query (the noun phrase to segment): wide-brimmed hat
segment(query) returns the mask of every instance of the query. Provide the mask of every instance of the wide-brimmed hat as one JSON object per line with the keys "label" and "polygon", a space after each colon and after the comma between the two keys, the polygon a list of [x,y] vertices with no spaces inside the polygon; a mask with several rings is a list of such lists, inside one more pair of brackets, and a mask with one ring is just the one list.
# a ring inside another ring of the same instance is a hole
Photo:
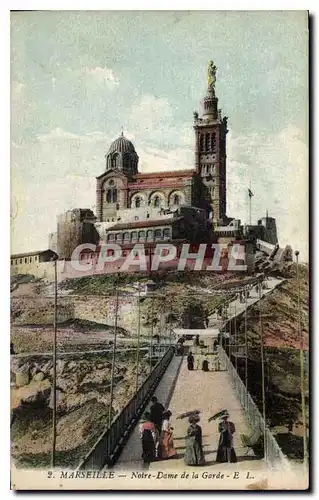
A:
{"label": "wide-brimmed hat", "polygon": [[198,416],[201,412],[201,410],[191,410],[193,411],[188,411],[178,415],[176,418],[179,419],[183,419],[192,416]]}
{"label": "wide-brimmed hat", "polygon": [[225,418],[228,418],[229,416],[229,414],[227,410],[226,412],[225,412],[219,417],[221,420]]}
{"label": "wide-brimmed hat", "polygon": [[190,416],[189,419],[189,423],[196,423],[200,421],[200,416],[198,414],[194,414]]}
{"label": "wide-brimmed hat", "polygon": [[227,409],[224,409],[218,412],[208,419],[209,422],[213,420],[221,419],[225,417],[225,416],[229,417],[229,414]]}

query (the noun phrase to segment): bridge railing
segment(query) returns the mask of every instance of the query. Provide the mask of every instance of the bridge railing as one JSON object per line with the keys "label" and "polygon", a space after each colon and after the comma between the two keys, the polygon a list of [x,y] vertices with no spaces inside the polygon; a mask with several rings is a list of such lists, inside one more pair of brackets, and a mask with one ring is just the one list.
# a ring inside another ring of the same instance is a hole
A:
{"label": "bridge railing", "polygon": [[129,437],[131,431],[140,417],[145,407],[166,370],[174,354],[174,347],[169,347],[164,355],[158,362],[149,376],[121,412],[113,421],[110,427],[106,429],[78,466],[77,470],[101,470],[105,465],[112,466],[115,462]]}
{"label": "bridge railing", "polygon": [[[220,357],[229,373],[239,399],[244,411],[253,431],[260,430],[261,435],[264,435],[264,427],[265,425],[264,420],[261,414],[242,381],[228,356],[223,348],[219,345]],[[264,445],[265,458],[271,467],[279,467],[286,470],[291,468],[288,458],[285,456],[270,429],[266,427]]]}

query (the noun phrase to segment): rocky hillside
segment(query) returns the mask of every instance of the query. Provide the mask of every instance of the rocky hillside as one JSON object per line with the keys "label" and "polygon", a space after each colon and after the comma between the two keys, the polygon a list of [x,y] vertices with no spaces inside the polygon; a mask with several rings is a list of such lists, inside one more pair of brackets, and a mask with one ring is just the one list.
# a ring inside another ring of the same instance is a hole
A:
{"label": "rocky hillside", "polygon": [[[268,423],[280,434],[279,440],[287,454],[293,458],[302,458],[302,441],[299,437],[302,433],[301,403],[300,388],[300,349],[301,341],[298,329],[298,286],[296,274],[296,266],[292,265],[288,273],[281,276],[287,279],[273,292],[261,300],[260,305],[255,305],[248,310],[247,319],[247,336],[249,365],[249,372],[248,383],[250,392],[261,409],[262,405],[261,388],[261,361],[260,312],[262,316],[262,328],[264,348],[266,399],[266,410]],[[309,270],[307,265],[300,265],[301,328],[305,352],[304,356],[306,381],[305,381],[307,404],[309,396],[309,360]],[[237,322],[238,344],[244,345],[244,317]],[[238,369],[244,381],[244,360],[240,359],[238,363]],[[289,430],[289,438],[284,436]]]}
{"label": "rocky hillside", "polygon": [[[110,400],[111,355],[81,356],[66,361],[59,359],[57,365],[57,466],[70,467],[77,466],[79,462],[107,426]],[[49,465],[52,442],[52,412],[51,389],[53,368],[50,358],[37,356],[25,358],[13,357],[11,365],[12,378],[11,397],[11,424],[12,456],[17,466],[47,467]],[[115,385],[114,400],[112,411],[113,416],[119,412],[127,401],[133,396],[135,386],[132,382],[136,376],[136,351],[117,353],[114,378]],[[139,383],[141,384],[149,372],[148,359],[141,358],[139,372]]]}

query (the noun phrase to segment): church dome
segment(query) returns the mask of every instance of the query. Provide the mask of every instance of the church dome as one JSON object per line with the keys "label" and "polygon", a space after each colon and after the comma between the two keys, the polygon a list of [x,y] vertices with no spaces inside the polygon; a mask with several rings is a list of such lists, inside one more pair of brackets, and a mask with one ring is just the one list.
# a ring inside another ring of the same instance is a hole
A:
{"label": "church dome", "polygon": [[120,171],[128,177],[134,176],[138,171],[138,161],[139,159],[134,146],[132,142],[125,138],[122,131],[122,135],[112,143],[106,156],[106,170],[111,170],[111,169]]}
{"label": "church dome", "polygon": [[135,149],[133,144],[130,140],[126,139],[122,133],[121,136],[114,141],[113,142],[110,147],[108,153],[109,154],[117,152],[118,153],[135,153]]}

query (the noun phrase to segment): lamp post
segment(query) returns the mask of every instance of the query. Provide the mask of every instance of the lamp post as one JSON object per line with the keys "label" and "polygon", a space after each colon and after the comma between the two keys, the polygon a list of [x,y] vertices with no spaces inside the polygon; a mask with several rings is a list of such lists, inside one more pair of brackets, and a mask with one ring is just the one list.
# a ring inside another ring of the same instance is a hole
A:
{"label": "lamp post", "polygon": [[246,285],[244,289],[245,299],[245,314],[244,318],[245,318],[244,324],[245,332],[245,383],[246,391],[248,391],[248,358],[247,339],[247,290]]}
{"label": "lamp post", "polygon": [[139,362],[139,357],[140,351],[139,353],[140,347],[140,283],[138,283],[138,323],[137,340],[137,344],[136,363],[136,393],[138,390],[138,378]]}
{"label": "lamp post", "polygon": [[111,426],[112,418],[112,409],[114,393],[114,377],[115,363],[117,343],[117,332],[118,310],[118,303],[119,295],[118,291],[119,279],[119,274],[118,272],[116,281],[115,308],[114,331],[113,345],[112,364],[111,373],[110,396],[110,403],[109,408],[108,423],[109,427]]}
{"label": "lamp post", "polygon": [[259,321],[260,337],[261,359],[262,391],[262,405],[263,409],[264,429],[264,459],[267,460],[268,456],[267,442],[266,437],[266,413],[265,390],[265,379],[264,356],[264,349],[263,334],[262,311],[261,307],[262,287],[261,281],[258,285],[259,297]]}
{"label": "lamp post", "polygon": [[152,371],[152,357],[153,341],[154,323],[153,313],[154,303],[154,298],[152,294],[151,301],[151,319],[150,338],[150,351],[149,356],[150,370],[150,374]]}
{"label": "lamp post", "polygon": [[304,356],[304,345],[303,334],[301,326],[301,310],[300,287],[299,260],[299,251],[296,251],[295,254],[296,258],[297,276],[298,304],[298,333],[300,340],[300,378],[301,400],[302,415],[303,427],[303,449],[304,459],[303,461],[305,469],[307,468],[308,458],[307,432],[306,406],[305,403],[305,395]]}
{"label": "lamp post", "polygon": [[53,326],[54,330],[53,339],[53,351],[52,355],[53,361],[52,388],[52,442],[51,465],[53,469],[55,467],[56,455],[56,361],[57,339],[57,266],[58,254],[55,253],[51,260],[53,260],[54,268],[54,309]]}

